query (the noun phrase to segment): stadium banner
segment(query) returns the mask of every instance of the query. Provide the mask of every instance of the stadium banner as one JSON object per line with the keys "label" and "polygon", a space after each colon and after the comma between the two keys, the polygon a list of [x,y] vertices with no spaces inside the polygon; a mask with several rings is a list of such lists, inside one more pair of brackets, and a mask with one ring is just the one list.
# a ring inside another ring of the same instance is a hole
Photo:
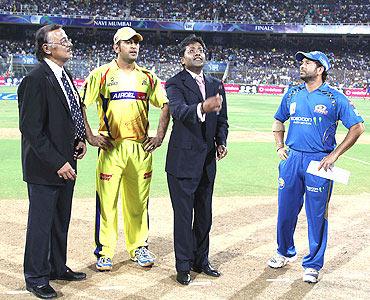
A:
{"label": "stadium banner", "polygon": [[3,100],[17,100],[17,94],[15,93],[0,93],[0,101]]}
{"label": "stadium banner", "polygon": [[240,89],[241,85],[237,84],[226,84],[225,82],[224,86],[225,92],[228,93],[239,93],[240,91]]}
{"label": "stadium banner", "polygon": [[348,97],[366,97],[370,98],[370,94],[368,93],[367,92],[366,88],[344,88],[343,91],[344,95],[346,95]]}
{"label": "stadium banner", "polygon": [[257,94],[258,90],[258,86],[257,85],[241,84],[239,89],[239,93],[248,94]]}
{"label": "stadium banner", "polygon": [[0,76],[0,86],[13,86],[17,87],[20,83],[22,79],[23,78],[12,77],[8,77]]}
{"label": "stadium banner", "polygon": [[78,88],[82,87],[85,80],[83,79],[74,79],[73,81],[74,85]]}
{"label": "stadium banner", "polygon": [[13,56],[13,64],[22,65],[29,65],[29,66],[38,64],[38,61],[35,56],[31,55],[15,54]]}
{"label": "stadium banner", "polygon": [[128,26],[138,29],[153,29],[167,31],[175,30],[178,31],[195,31],[218,32],[260,32],[283,33],[302,33],[304,25],[296,24],[267,24],[263,25],[259,24],[228,23],[212,22],[191,22],[169,21],[146,20],[114,19],[90,17],[74,17],[62,16],[40,15],[28,15],[20,14],[2,13],[0,16],[0,23],[45,25],[55,23],[68,27],[82,27],[111,28],[115,29]]}
{"label": "stadium banner", "polygon": [[227,66],[227,64],[226,62],[208,61],[205,65],[203,71],[206,73],[224,73],[225,70]]}
{"label": "stadium banner", "polygon": [[258,94],[271,95],[269,94],[279,95],[283,94],[285,91],[286,86],[268,85],[258,85]]}
{"label": "stadium banner", "polygon": [[353,25],[347,24],[329,25],[325,25],[319,24],[321,25],[304,25],[302,33],[319,34],[326,34],[330,32],[330,34],[352,34],[357,35],[361,34],[368,35],[370,34],[370,26],[365,24],[357,24]]}

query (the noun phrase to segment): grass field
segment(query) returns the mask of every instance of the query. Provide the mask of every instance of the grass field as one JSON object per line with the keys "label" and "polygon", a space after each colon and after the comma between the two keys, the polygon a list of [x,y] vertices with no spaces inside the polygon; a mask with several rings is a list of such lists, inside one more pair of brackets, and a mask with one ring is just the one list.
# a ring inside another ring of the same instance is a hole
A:
{"label": "grass field", "polygon": [[[369,132],[353,147],[336,164],[351,171],[352,175],[348,186],[336,184],[330,204],[329,216],[330,220],[328,248],[326,252],[324,269],[320,272],[320,281],[315,286],[302,282],[301,259],[308,253],[307,228],[304,209],[300,215],[294,239],[298,252],[298,261],[278,270],[266,267],[266,262],[276,248],[276,183],[278,159],[276,154],[271,131],[272,117],[281,97],[234,95],[228,95],[228,101],[230,130],[229,155],[219,163],[213,203],[213,217],[209,257],[211,262],[223,275],[217,279],[201,274],[191,273],[192,281],[189,287],[180,286],[175,279],[173,243],[173,213],[167,189],[164,167],[167,142],[154,153],[154,170],[149,208],[150,214],[150,250],[156,254],[157,260],[153,268],[141,268],[131,261],[124,248],[121,213],[119,213],[119,239],[112,272],[102,272],[95,271],[94,242],[95,189],[94,183],[96,148],[89,147],[87,156],[80,162],[68,241],[68,264],[73,270],[87,272],[87,280],[79,282],[51,281],[60,299],[208,299],[285,299],[289,300],[306,299],[370,299],[370,254],[368,217],[370,213],[370,181]],[[26,186],[21,180],[20,147],[17,106],[16,101],[0,101],[0,156],[1,160],[0,183],[0,207],[2,214],[0,221],[1,248],[0,299],[26,300],[32,298],[25,288],[23,270],[23,259],[28,207],[27,203]],[[366,122],[370,116],[370,102],[357,99],[356,103]],[[152,129],[156,127],[159,111],[151,108]],[[90,122],[96,127],[95,108],[88,110]],[[338,133],[341,139],[345,130],[341,128]]]}
{"label": "grass field", "polygon": [[[271,125],[274,113],[280,101],[280,97],[275,96],[241,95],[228,95],[228,107],[230,130],[229,147],[229,156],[219,163],[215,191],[215,196],[234,196],[275,195],[278,159],[275,152],[272,140]],[[0,156],[2,160],[2,166],[0,174],[0,199],[26,198],[26,185],[22,182],[20,158],[20,142],[18,137],[8,137],[0,139]],[[344,194],[358,194],[362,192],[370,192],[370,186],[365,183],[370,181],[370,172],[369,145],[360,142],[351,149],[336,164],[351,171],[352,175],[348,187],[340,184],[335,184],[335,193]],[[87,155],[79,164],[79,171],[75,194],[79,198],[88,198],[94,196],[95,186],[94,178],[95,174],[96,149],[89,146]],[[151,193],[151,197],[162,197],[168,195],[166,180],[164,169],[167,141],[154,154],[154,170]],[[0,130],[4,131],[14,128],[15,133],[18,126],[17,101],[0,101]],[[370,101],[355,98],[355,102],[365,121],[370,118]],[[159,113],[159,109],[150,109],[151,130],[156,129]],[[96,129],[97,121],[95,108],[89,108],[88,113],[92,127]],[[337,133],[345,133],[346,129],[341,124]],[[259,141],[261,137],[265,137],[265,141]]]}

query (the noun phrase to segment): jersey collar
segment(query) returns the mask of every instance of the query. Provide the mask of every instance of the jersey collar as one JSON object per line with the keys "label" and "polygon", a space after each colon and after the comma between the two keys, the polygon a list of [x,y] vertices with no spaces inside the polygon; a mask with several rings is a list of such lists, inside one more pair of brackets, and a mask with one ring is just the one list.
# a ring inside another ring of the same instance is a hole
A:
{"label": "jersey collar", "polygon": [[[117,62],[117,59],[116,58],[112,60],[110,64],[111,64],[111,68],[118,69],[116,70],[120,69]],[[140,68],[136,63],[135,61],[134,63],[134,70],[140,70]]]}
{"label": "jersey collar", "polygon": [[309,93],[313,93],[317,91],[321,92],[327,90],[328,86],[328,85],[325,81],[323,84],[313,91],[311,92],[309,92],[307,88],[306,83],[304,83],[305,90]]}

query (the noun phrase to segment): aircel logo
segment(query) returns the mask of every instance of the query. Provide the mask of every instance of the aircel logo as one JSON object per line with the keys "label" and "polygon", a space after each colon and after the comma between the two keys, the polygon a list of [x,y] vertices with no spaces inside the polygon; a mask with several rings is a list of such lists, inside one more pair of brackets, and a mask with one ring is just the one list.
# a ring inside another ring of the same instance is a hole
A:
{"label": "aircel logo", "polygon": [[135,99],[135,95],[134,92],[115,92],[110,94],[112,95],[111,99],[113,100],[126,99]]}
{"label": "aircel logo", "polygon": [[127,91],[119,91],[117,92],[111,92],[110,95],[110,99],[113,100],[145,100],[147,95],[145,92]]}

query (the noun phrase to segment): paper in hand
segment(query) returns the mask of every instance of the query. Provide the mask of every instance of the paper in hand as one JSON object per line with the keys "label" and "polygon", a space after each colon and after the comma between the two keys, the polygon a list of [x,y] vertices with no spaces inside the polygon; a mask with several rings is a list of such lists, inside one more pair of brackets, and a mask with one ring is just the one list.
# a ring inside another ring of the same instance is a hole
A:
{"label": "paper in hand", "polygon": [[347,185],[349,180],[350,174],[350,172],[344,169],[339,168],[334,166],[331,170],[329,168],[326,172],[323,168],[318,171],[318,169],[320,162],[318,161],[311,161],[308,166],[306,172],[320,177],[328,179]]}

